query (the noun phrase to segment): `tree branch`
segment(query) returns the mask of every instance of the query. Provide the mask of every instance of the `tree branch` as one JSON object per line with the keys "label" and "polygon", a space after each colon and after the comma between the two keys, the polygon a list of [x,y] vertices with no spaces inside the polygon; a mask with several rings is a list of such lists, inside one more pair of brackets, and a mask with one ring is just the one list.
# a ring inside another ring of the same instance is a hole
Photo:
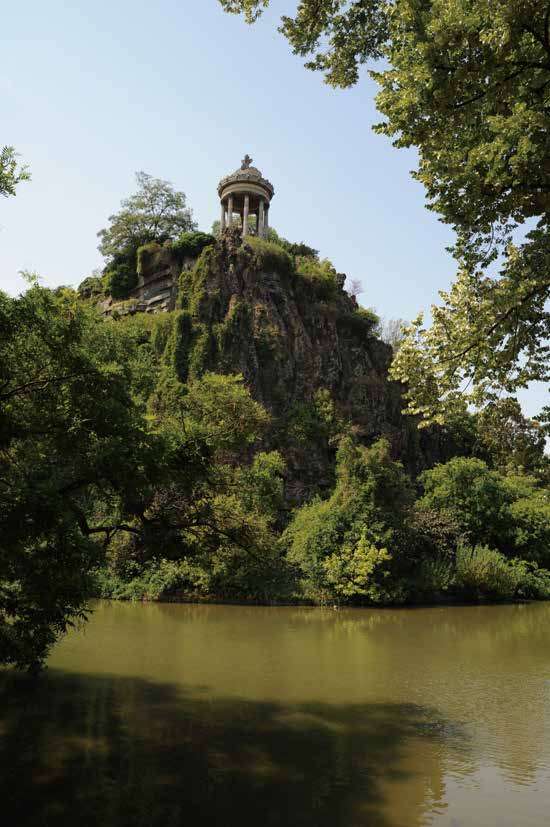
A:
{"label": "tree branch", "polygon": [[73,373],[47,379],[38,379],[32,380],[17,387],[6,393],[0,394],[0,400],[4,401],[13,397],[19,394],[23,394],[34,389],[44,389],[52,384],[59,384],[73,378],[95,374],[95,372],[89,371],[83,372]]}
{"label": "tree branch", "polygon": [[452,356],[448,359],[443,361],[442,364],[450,363],[456,359],[460,359],[476,347],[482,341],[487,338],[505,321],[526,302],[533,298],[539,293],[550,288],[550,280],[536,287],[522,298],[520,304],[515,304],[499,316],[486,332],[479,336],[462,351]]}

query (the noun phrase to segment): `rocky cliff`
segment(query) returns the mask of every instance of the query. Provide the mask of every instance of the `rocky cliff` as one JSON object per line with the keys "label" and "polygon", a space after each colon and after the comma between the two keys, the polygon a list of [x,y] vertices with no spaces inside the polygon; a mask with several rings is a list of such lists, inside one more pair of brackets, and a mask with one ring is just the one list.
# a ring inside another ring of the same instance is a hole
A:
{"label": "rocky cliff", "polygon": [[[177,301],[174,360],[181,381],[207,371],[242,374],[254,397],[272,413],[273,423],[268,442],[284,452],[289,468],[289,495],[296,501],[332,485],[334,444],[331,439],[342,421],[351,422],[359,438],[367,444],[383,435],[390,441],[393,453],[414,474],[453,453],[444,434],[417,430],[415,423],[402,415],[402,388],[387,378],[392,349],[375,336],[375,314],[358,307],[356,300],[344,291],[345,276],[315,261],[298,260],[276,245],[252,237],[242,242],[238,231],[227,231],[221,240],[204,250],[194,264],[187,262],[181,274]],[[170,250],[156,251],[149,270],[144,266],[145,280],[154,278],[156,270],[174,270]]]}

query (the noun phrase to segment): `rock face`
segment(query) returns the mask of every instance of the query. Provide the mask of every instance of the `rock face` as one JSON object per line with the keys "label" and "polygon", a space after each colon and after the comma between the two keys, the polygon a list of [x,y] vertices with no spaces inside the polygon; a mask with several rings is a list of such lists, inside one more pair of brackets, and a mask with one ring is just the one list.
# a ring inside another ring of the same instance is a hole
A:
{"label": "rock face", "polygon": [[389,440],[393,453],[413,475],[456,454],[451,438],[441,430],[418,430],[415,421],[402,415],[402,387],[387,377],[393,351],[375,335],[376,315],[359,307],[355,299],[344,291],[345,276],[322,266],[317,261],[292,258],[282,247],[251,236],[242,241],[239,230],[229,228],[216,243],[206,247],[198,257],[182,256],[168,246],[150,245],[139,253],[139,283],[128,300],[116,303],[109,299],[100,306],[104,315],[167,312],[175,309],[173,359],[181,381],[208,371],[242,375],[252,394],[273,416],[265,447],[281,450],[288,466],[287,492],[290,503],[300,502],[314,494],[332,488],[336,435],[344,423],[350,423],[358,438],[367,445],[382,436]]}
{"label": "rock face", "polygon": [[[144,253],[140,258],[137,286],[130,292],[128,299],[118,302],[109,297],[100,303],[99,307],[104,316],[111,316],[115,312],[120,315],[125,315],[141,312],[149,313],[168,312],[175,308],[178,289],[178,280],[182,267],[178,257],[169,249],[156,245],[151,245],[151,250],[144,249]],[[190,260],[185,262],[185,266],[190,266],[195,262]]]}
{"label": "rock face", "polygon": [[332,279],[297,273],[294,261],[282,249],[253,238],[243,244],[237,231],[227,231],[220,242],[204,250],[194,267],[183,271],[180,280],[176,359],[180,379],[207,371],[242,374],[252,393],[274,416],[270,443],[284,452],[289,467],[291,499],[299,499],[331,485],[334,451],[330,438],[332,417],[351,422],[360,440],[369,443],[382,435],[388,438],[394,455],[414,474],[452,452],[441,433],[418,431],[414,422],[402,415],[402,387],[387,378],[392,349],[374,336],[375,316],[358,307],[356,300],[343,290],[345,276],[334,273]]}

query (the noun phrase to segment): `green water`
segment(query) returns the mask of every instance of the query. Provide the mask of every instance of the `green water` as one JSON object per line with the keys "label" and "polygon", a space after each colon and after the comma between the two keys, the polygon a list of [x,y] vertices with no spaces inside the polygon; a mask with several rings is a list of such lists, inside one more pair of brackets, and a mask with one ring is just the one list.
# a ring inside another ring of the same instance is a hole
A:
{"label": "green water", "polygon": [[415,827],[419,825],[525,827],[550,823],[550,604],[491,607],[455,607],[395,610],[343,610],[99,603],[88,626],[64,639],[52,653],[47,673],[38,682],[16,675],[3,675],[0,684],[1,803],[6,825],[27,826],[174,827],[178,825],[270,826]]}

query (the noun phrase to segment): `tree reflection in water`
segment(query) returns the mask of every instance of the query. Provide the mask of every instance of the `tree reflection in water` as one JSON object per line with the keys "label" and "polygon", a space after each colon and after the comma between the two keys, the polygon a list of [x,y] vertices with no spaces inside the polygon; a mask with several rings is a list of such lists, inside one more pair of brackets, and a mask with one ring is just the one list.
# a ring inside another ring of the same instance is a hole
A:
{"label": "tree reflection in water", "polygon": [[221,606],[134,605],[100,602],[85,630],[69,634],[52,652],[49,670],[35,683],[21,675],[0,672],[0,784],[5,822],[18,827],[96,827],[167,827],[186,824],[268,827],[456,827],[541,827],[550,809],[550,745],[546,734],[550,701],[550,604],[515,606],[443,607],[394,610],[354,609],[347,610]]}
{"label": "tree reflection in water", "polygon": [[[101,825],[105,827],[174,827],[185,824],[216,825],[311,825],[391,827],[384,813],[383,784],[413,770],[404,770],[401,760],[409,742],[428,741],[447,750],[452,742],[458,750],[467,746],[461,730],[440,719],[434,710],[407,704],[334,705],[317,703],[289,705],[229,699],[185,695],[179,688],[132,678],[74,676],[54,669],[35,681],[19,675],[2,676],[1,746],[3,811],[17,813],[17,827],[44,825]],[[442,787],[442,762],[418,770],[417,800],[408,802],[409,825],[417,824],[428,800],[432,807]],[[429,750],[431,756],[442,755],[442,748]]]}

